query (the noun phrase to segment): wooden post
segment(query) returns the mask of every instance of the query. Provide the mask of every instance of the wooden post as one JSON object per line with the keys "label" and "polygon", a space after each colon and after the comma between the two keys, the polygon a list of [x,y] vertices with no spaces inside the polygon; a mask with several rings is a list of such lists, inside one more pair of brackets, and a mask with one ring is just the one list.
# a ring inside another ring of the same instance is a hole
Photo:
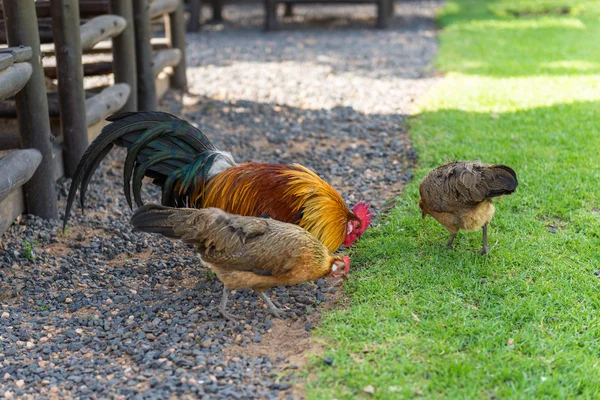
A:
{"label": "wooden post", "polygon": [[379,29],[386,29],[389,27],[390,17],[390,12],[392,7],[390,4],[392,0],[379,0],[377,7],[377,20],[376,27]]}
{"label": "wooden post", "polygon": [[138,109],[141,111],[154,111],[157,104],[157,100],[155,82],[153,71],[152,60],[151,31],[149,11],[149,4],[147,0],[133,0],[135,40],[136,44],[135,48],[137,72]]}
{"label": "wooden post", "polygon": [[177,65],[173,67],[174,74],[171,78],[171,85],[175,88],[183,90],[187,90],[186,61],[185,27],[184,12],[184,7],[183,0],[180,0],[178,5],[174,12],[169,14],[169,28],[172,47],[181,50],[181,59]]}
{"label": "wooden post", "polygon": [[216,22],[218,23],[223,22],[222,9],[223,11],[223,0],[212,0],[212,22]]}
{"label": "wooden post", "polygon": [[6,23],[7,38],[9,46],[29,45],[32,49],[31,65],[33,69],[31,77],[23,89],[15,95],[18,112],[18,119],[20,135],[20,144],[23,149],[36,148],[42,155],[42,160],[36,171],[31,178],[24,186],[26,207],[29,213],[48,219],[56,219],[58,214],[55,188],[53,156],[52,152],[50,122],[48,116],[48,108],[43,71],[41,60],[39,34],[34,0],[20,0],[18,1],[4,1],[3,6]]}
{"label": "wooden post", "polygon": [[126,112],[133,111],[137,111],[138,107],[137,94],[137,71],[135,53],[135,40],[133,10],[132,0],[111,0],[111,13],[121,16],[127,21],[127,26],[121,34],[112,39],[113,45],[112,49],[113,59],[113,67],[115,83],[127,83],[130,87],[131,91],[128,99],[121,111]]}
{"label": "wooden post", "polygon": [[264,0],[265,10],[265,31],[269,31],[274,30],[278,28],[277,15],[277,5],[276,0]]}
{"label": "wooden post", "polygon": [[201,0],[190,0],[189,2],[190,18],[188,26],[188,32],[198,32],[201,26],[202,2]]}
{"label": "wooden post", "polygon": [[52,25],[56,54],[60,116],[61,129],[63,138],[63,151],[65,174],[70,177],[74,176],[78,164],[89,144],[87,132],[85,101],[83,82],[83,72],[79,10],[78,0],[51,0]]}
{"label": "wooden post", "polygon": [[293,4],[288,2],[286,4],[285,2],[284,17],[293,17]]}

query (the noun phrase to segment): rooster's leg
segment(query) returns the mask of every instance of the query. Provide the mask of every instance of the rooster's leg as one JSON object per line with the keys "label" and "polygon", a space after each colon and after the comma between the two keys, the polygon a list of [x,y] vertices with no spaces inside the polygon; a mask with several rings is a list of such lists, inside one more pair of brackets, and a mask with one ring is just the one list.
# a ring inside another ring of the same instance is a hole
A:
{"label": "rooster's leg", "polygon": [[483,226],[483,244],[481,250],[478,252],[481,254],[487,254],[489,250],[488,247],[488,223],[485,223]]}
{"label": "rooster's leg", "polygon": [[452,248],[453,246],[453,242],[457,234],[458,233],[453,233],[455,234],[452,234],[446,244],[447,247]]}
{"label": "rooster's leg", "polygon": [[225,309],[228,301],[228,297],[229,291],[224,285],[222,297],[219,306],[219,310],[223,317],[228,320],[232,321],[236,321],[237,319]]}
{"label": "rooster's leg", "polygon": [[268,296],[262,291],[258,292],[259,297],[263,300],[268,307],[269,311],[277,318],[281,318],[280,310],[276,307]]}

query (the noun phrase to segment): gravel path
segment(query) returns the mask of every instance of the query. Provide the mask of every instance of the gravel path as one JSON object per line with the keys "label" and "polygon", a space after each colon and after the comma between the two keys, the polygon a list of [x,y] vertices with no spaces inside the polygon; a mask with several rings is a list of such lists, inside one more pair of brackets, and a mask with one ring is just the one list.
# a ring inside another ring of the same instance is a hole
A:
{"label": "gravel path", "polygon": [[[330,307],[340,296],[339,286],[322,280],[290,288],[275,288],[271,294],[297,316],[284,321],[273,320],[253,292],[237,291],[230,298],[231,311],[246,318],[236,323],[221,319],[217,306],[222,287],[184,244],[132,231],[128,221],[131,213],[122,194],[121,175],[124,151],[112,152],[92,179],[85,216],[77,211],[66,234],[61,234],[59,223],[26,216],[0,237],[0,397],[11,398],[224,398],[299,398],[302,391],[295,386],[297,370],[310,346],[310,331],[319,318],[318,307]],[[209,26],[204,33],[189,35],[190,94],[169,93],[161,107],[197,123],[219,147],[231,151],[239,161],[299,162],[312,168],[337,188],[351,205],[360,199],[370,200],[379,211],[401,190],[415,157],[405,132],[404,120],[412,103],[434,80],[427,71],[436,50],[433,16],[437,2],[401,2],[391,31],[373,31],[375,7],[315,6],[297,7],[297,16],[276,33],[262,34],[261,5],[226,6],[226,26]],[[58,183],[62,210],[70,181]],[[157,189],[148,187],[146,198],[157,198]],[[346,18],[316,18],[321,12]]]}

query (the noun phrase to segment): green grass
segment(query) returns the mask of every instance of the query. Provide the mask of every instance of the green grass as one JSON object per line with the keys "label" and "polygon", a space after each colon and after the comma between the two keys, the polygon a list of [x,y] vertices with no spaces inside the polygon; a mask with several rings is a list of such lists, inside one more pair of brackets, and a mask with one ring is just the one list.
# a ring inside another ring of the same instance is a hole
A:
{"label": "green grass", "polygon": [[[600,398],[600,278],[594,275],[600,264],[600,7],[594,1],[482,1],[451,1],[439,17],[443,28],[437,67],[448,74],[420,103],[420,114],[411,121],[411,135],[420,158],[415,181],[408,185],[395,208],[379,227],[371,230],[358,244],[353,254],[353,267],[361,266],[347,285],[348,306],[326,314],[317,333],[334,361],[331,367],[316,359],[311,363],[306,391],[310,399],[393,398]],[[481,232],[458,233],[455,252],[441,246],[449,236],[443,227],[430,218],[422,220],[417,206],[419,181],[430,168],[453,159],[480,159],[485,162],[510,164],[518,173],[520,184],[515,194],[496,202],[497,210],[490,229],[491,253],[484,257],[470,252],[481,247]],[[570,9],[567,14],[553,14],[557,6]],[[372,395],[362,391],[368,385],[375,387]]]}

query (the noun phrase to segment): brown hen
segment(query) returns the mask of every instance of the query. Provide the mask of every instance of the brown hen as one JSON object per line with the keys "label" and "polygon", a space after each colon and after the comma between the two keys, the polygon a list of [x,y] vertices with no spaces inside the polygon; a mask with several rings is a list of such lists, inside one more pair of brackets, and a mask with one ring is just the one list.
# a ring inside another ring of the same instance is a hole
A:
{"label": "brown hen", "polygon": [[256,290],[273,315],[279,317],[279,311],[264,291],[275,286],[298,284],[330,275],[334,277],[345,277],[349,268],[349,258],[333,256],[325,246],[307,231],[295,225],[271,219],[233,215],[216,208],[197,209],[177,208],[148,204],[137,209],[131,220],[134,227],[144,232],[159,233],[168,237],[180,239],[195,246],[203,263],[212,270],[225,286],[219,309],[224,318],[232,319],[232,315],[226,311],[229,290],[242,288]]}
{"label": "brown hen", "polygon": [[422,181],[419,189],[421,197],[419,204],[424,219],[429,214],[444,226],[450,232],[451,236],[447,243],[447,247],[452,247],[455,236],[460,229],[467,230],[477,230],[483,227],[483,245],[479,253],[484,254],[488,253],[488,238],[487,231],[488,225],[494,214],[495,209],[492,201],[493,197],[512,194],[516,190],[518,183],[515,171],[506,165],[490,165],[478,162],[452,162],[432,170]]}

